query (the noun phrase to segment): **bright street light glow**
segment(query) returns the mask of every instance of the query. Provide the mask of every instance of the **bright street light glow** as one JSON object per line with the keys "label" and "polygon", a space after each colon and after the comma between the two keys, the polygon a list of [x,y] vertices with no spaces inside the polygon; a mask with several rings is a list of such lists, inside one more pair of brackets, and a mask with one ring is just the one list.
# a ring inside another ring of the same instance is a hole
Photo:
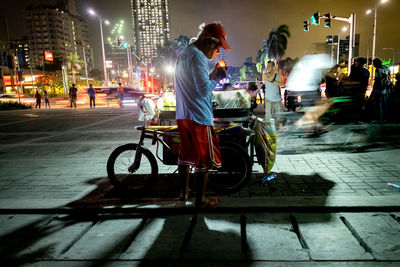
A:
{"label": "bright street light glow", "polygon": [[124,40],[124,36],[121,35],[119,38],[122,40]]}
{"label": "bright street light glow", "polygon": [[370,9],[369,8],[366,12],[367,15],[371,13],[373,11]]}
{"label": "bright street light glow", "polygon": [[348,27],[346,26],[342,28],[343,33],[344,32],[348,30]]}
{"label": "bright street light glow", "polygon": [[89,14],[94,15],[95,15],[97,14],[93,11],[95,10],[90,9],[88,10]]}
{"label": "bright street light glow", "polygon": [[166,68],[165,68],[168,73],[173,73],[174,71],[174,67],[170,65],[167,65]]}
{"label": "bright street light glow", "polygon": [[388,2],[388,0],[381,0],[381,2],[382,4]]}
{"label": "bright street light glow", "polygon": [[104,22],[107,26],[108,25],[111,23],[107,20],[104,20]]}

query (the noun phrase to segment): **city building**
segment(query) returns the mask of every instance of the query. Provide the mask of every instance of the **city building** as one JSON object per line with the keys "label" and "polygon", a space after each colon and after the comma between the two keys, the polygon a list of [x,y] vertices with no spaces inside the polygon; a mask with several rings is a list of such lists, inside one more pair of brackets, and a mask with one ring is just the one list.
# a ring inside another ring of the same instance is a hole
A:
{"label": "city building", "polygon": [[53,5],[39,4],[27,6],[25,13],[25,18],[27,29],[27,33],[29,45],[29,56],[32,66],[37,68],[45,64],[44,57],[44,52],[51,52],[53,56],[53,64],[66,64],[68,56],[72,53],[77,53],[80,60],[84,59],[84,51],[89,71],[93,66],[93,61],[92,50],[89,41],[87,26],[86,22],[80,17],[76,10],[76,5],[75,0],[59,0]]}
{"label": "city building", "polygon": [[116,80],[120,81],[120,77],[128,75],[128,60],[127,45],[128,45],[125,41],[124,34],[125,22],[122,20],[115,24],[115,25],[110,33],[110,36],[107,37],[107,41],[105,43],[105,54],[108,64],[106,65],[110,70],[109,72],[110,80]]}
{"label": "city building", "polygon": [[149,64],[153,58],[157,56],[157,47],[162,46],[169,40],[170,36],[169,11],[168,0],[131,0],[132,16],[134,35],[133,42],[134,40],[133,48],[137,54],[145,63]]}
{"label": "city building", "polygon": [[29,48],[28,38],[27,37],[23,37],[23,39],[19,40],[12,40],[10,43],[12,49],[15,49],[15,55],[18,61],[20,68],[28,68],[30,67]]}
{"label": "city building", "polygon": [[[343,37],[336,35],[333,36],[328,36],[327,35],[325,45],[326,43],[327,53],[332,55],[334,57],[332,58],[337,58],[338,54],[337,52],[338,52],[337,48],[339,42],[339,62],[342,62],[348,60],[349,46],[349,39],[350,37],[348,36],[344,39],[340,39]],[[359,56],[359,54],[360,34],[355,34],[355,41],[354,43],[355,45],[353,49],[353,58]]]}

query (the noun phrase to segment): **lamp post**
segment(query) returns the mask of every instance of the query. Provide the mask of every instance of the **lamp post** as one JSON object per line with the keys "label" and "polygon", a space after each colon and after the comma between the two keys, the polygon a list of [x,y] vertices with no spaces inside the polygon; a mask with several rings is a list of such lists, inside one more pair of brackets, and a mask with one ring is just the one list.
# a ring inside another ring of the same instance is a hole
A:
{"label": "lamp post", "polygon": [[[375,0],[374,13],[373,33],[373,39],[372,56],[372,60],[375,59],[376,41],[376,35],[377,17],[377,6],[378,8],[377,0]],[[390,0],[380,0],[380,4],[381,2],[382,4],[387,2]],[[365,13],[369,14],[373,11],[370,9]]]}
{"label": "lamp post", "polygon": [[103,64],[104,76],[105,86],[108,86],[108,80],[106,67],[105,52],[104,47],[103,30],[103,26],[102,28],[103,22],[107,25],[109,24],[109,21],[107,20],[103,20],[101,16],[97,14],[91,8],[88,12],[92,15],[97,17],[99,19],[101,38],[102,54],[103,60]]}

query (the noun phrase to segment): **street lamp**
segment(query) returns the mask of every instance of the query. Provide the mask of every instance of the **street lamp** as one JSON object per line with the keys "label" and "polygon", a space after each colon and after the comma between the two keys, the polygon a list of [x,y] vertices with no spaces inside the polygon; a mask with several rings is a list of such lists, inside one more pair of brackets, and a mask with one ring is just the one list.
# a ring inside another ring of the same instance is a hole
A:
{"label": "street lamp", "polygon": [[[375,58],[375,54],[376,38],[376,34],[377,16],[377,9],[378,5],[377,4],[377,0],[375,0],[374,14],[374,18],[373,29],[374,27],[373,34],[373,39],[372,56],[372,60],[376,59]],[[390,0],[380,0],[380,3],[383,4],[389,1]],[[366,12],[366,14],[368,14],[372,13],[372,9],[368,9]],[[372,75],[371,76],[372,78]]]}
{"label": "street lamp", "polygon": [[99,20],[101,37],[102,53],[103,60],[103,64],[104,76],[105,86],[108,86],[108,80],[106,67],[105,52],[104,47],[103,30],[103,26],[102,28],[103,22],[107,25],[109,24],[109,21],[107,20],[102,19],[102,17],[95,12],[95,11],[91,9],[87,12],[92,15],[97,17]]}

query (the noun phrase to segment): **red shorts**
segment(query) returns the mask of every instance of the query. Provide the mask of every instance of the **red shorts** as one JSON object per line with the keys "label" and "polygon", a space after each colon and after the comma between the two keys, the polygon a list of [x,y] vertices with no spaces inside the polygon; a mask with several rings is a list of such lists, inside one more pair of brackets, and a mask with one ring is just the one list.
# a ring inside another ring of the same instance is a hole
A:
{"label": "red shorts", "polygon": [[195,173],[206,172],[213,166],[217,168],[221,167],[221,159],[219,145],[216,135],[212,126],[201,125],[191,120],[183,119],[178,119],[177,123],[181,141],[180,146],[178,162],[179,165],[184,165],[195,166]]}

